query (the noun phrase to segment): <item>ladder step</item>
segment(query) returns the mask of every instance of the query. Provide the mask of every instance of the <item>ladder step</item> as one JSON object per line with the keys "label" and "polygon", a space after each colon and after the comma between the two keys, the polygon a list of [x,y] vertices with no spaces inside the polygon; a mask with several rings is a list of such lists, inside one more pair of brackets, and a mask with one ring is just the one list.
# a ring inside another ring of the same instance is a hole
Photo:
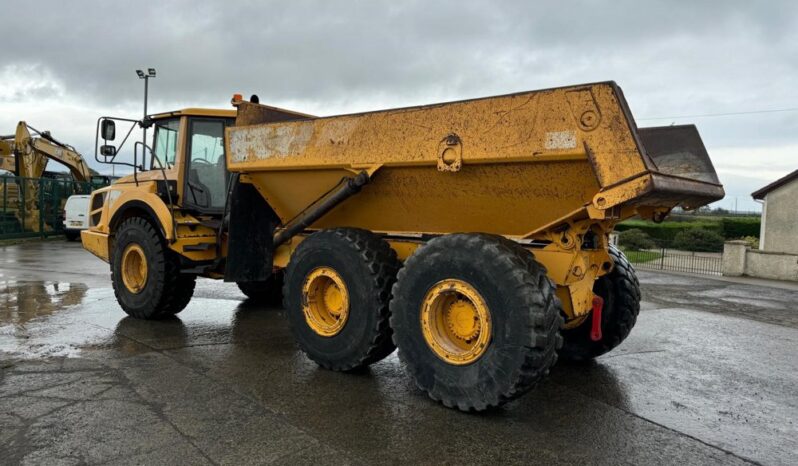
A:
{"label": "ladder step", "polygon": [[210,249],[215,248],[216,244],[214,243],[198,243],[200,244],[188,245],[183,246],[183,252],[194,251],[205,251]]}

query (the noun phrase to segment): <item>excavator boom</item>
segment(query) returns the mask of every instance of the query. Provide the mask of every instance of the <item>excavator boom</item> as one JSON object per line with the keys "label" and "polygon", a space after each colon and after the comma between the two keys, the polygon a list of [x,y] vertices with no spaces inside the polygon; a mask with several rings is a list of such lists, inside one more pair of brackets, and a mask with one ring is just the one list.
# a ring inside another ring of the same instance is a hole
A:
{"label": "excavator boom", "polygon": [[29,178],[38,178],[42,176],[49,160],[54,160],[66,166],[76,181],[87,182],[91,180],[91,175],[88,165],[82,156],[71,146],[58,141],[47,132],[40,132],[33,130],[38,136],[31,135],[32,128],[24,121],[19,121],[14,136],[6,136],[0,137],[0,168],[12,172],[17,176]]}
{"label": "excavator boom", "polygon": [[53,160],[67,167],[75,181],[87,183],[91,182],[91,172],[86,161],[74,148],[55,139],[46,131],[39,131],[31,127],[24,121],[19,121],[14,135],[0,136],[0,169],[12,172],[18,179],[4,180],[4,185],[14,186],[10,190],[6,187],[0,195],[5,197],[2,201],[2,205],[11,206],[21,225],[28,226],[36,231],[40,228],[48,229],[48,225],[40,225],[39,219],[41,206],[39,192],[40,184],[37,180],[43,177],[49,160]]}

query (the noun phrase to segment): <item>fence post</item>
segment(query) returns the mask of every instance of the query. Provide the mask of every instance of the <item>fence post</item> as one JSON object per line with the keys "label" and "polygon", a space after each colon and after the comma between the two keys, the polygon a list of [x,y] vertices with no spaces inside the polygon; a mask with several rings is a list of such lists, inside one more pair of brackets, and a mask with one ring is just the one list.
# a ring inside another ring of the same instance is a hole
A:
{"label": "fence post", "polygon": [[736,240],[725,242],[722,257],[721,273],[725,276],[740,276],[745,274],[747,254],[748,247],[746,241]]}
{"label": "fence post", "polygon": [[665,247],[661,247],[660,267],[661,270],[664,270],[664,262],[666,250]]}

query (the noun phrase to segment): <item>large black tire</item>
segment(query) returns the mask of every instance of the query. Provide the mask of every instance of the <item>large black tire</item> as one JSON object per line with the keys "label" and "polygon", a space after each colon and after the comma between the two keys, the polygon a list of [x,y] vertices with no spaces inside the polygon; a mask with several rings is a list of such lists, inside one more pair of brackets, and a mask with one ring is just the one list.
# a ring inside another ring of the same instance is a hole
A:
{"label": "large black tire", "polygon": [[[297,247],[286,270],[283,291],[284,304],[292,332],[299,346],[308,357],[324,368],[340,371],[348,371],[363,367],[383,359],[395,350],[389,320],[389,303],[399,264],[395,253],[387,243],[371,232],[358,229],[340,228],[317,232],[308,237]],[[334,270],[342,280],[349,297],[348,316],[336,334],[327,336],[320,334],[311,327],[305,315],[305,307],[308,303],[308,295],[302,291],[306,280],[315,270],[326,268]]]}
{"label": "large black tire", "polygon": [[[542,265],[527,251],[503,238],[482,234],[453,234],[432,239],[407,259],[394,285],[391,306],[391,324],[400,357],[419,388],[444,405],[466,411],[478,411],[501,405],[526,393],[545,377],[558,358],[556,351],[561,343],[559,329],[562,323],[561,306],[555,294],[555,288]],[[489,310],[492,332],[488,346],[475,361],[462,365],[450,363],[436,353],[426,341],[421,323],[422,307],[429,290],[443,281],[453,279],[467,283],[480,294]]]}
{"label": "large black tire", "polygon": [[282,289],[284,281],[284,275],[283,271],[273,273],[266,281],[250,282],[237,282],[239,289],[252,303],[273,306],[282,306]]}
{"label": "large black tire", "polygon": [[[192,297],[196,281],[196,275],[180,274],[179,258],[167,247],[163,238],[154,226],[146,219],[139,217],[133,217],[126,220],[121,224],[115,237],[114,246],[111,263],[111,277],[116,298],[123,310],[132,317],[142,319],[162,319],[176,314],[184,309]],[[125,251],[129,246],[137,246],[141,248],[146,259],[147,276],[144,286],[135,293],[125,285],[122,275],[122,258]]]}
{"label": "large black tire", "polygon": [[587,361],[606,353],[618,346],[629,334],[635,324],[640,308],[641,294],[637,277],[633,268],[623,253],[614,246],[610,246],[609,252],[614,264],[612,271],[597,280],[594,285],[594,293],[602,297],[604,301],[601,321],[602,337],[601,341],[591,341],[590,334],[593,315],[589,315],[585,321],[577,327],[561,331],[565,342],[559,356],[564,360],[578,362]]}
{"label": "large black tire", "polygon": [[64,230],[64,234],[66,238],[66,240],[71,242],[75,241],[80,238],[80,231],[78,230]]}

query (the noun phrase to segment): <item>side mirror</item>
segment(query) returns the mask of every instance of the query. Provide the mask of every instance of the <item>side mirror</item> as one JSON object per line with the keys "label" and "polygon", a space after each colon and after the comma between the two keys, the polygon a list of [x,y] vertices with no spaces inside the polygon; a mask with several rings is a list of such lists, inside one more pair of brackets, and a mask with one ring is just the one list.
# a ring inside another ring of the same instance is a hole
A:
{"label": "side mirror", "polygon": [[112,161],[116,155],[116,147],[112,145],[102,145],[100,148],[100,154],[104,157],[106,162]]}
{"label": "side mirror", "polygon": [[115,121],[106,119],[101,122],[101,134],[103,139],[107,141],[113,141],[115,138]]}

